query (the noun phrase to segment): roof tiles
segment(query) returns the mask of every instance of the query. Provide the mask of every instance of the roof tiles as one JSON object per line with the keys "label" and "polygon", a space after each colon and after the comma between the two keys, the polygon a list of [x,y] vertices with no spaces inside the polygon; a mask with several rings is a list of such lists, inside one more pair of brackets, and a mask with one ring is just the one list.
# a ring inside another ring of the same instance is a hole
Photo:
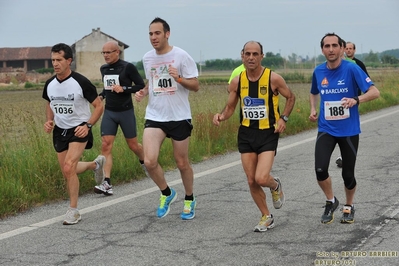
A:
{"label": "roof tiles", "polygon": [[26,60],[34,60],[51,59],[51,46],[48,46],[44,47],[34,47],[12,48],[0,48],[0,61],[5,61]]}

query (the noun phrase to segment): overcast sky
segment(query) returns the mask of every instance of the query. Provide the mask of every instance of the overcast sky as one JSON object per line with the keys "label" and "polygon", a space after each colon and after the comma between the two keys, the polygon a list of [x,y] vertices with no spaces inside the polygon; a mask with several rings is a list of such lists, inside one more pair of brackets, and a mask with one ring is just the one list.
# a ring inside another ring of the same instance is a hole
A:
{"label": "overcast sky", "polygon": [[195,61],[228,58],[238,59],[244,42],[251,40],[259,41],[263,44],[265,52],[281,53],[285,57],[293,53],[302,56],[312,57],[320,54],[320,39],[328,32],[335,32],[347,41],[353,41],[357,46],[357,53],[376,52],[399,48],[399,0],[338,0],[334,1],[318,0],[148,0],[72,0],[66,1],[56,0],[0,0],[0,47],[30,47],[51,46],[62,41],[71,45],[90,33],[93,28],[99,28],[105,33],[130,46],[125,52],[125,61],[139,61],[148,50],[152,49],[148,36],[149,23],[157,16],[166,20],[171,28],[170,44],[178,46],[189,52]]}

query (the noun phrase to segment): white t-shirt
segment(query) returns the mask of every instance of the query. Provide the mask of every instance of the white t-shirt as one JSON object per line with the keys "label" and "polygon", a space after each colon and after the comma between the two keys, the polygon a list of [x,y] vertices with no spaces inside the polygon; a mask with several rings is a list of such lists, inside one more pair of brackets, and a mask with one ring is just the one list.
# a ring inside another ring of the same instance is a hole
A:
{"label": "white t-shirt", "polygon": [[185,88],[174,80],[175,79],[168,74],[169,65],[177,68],[179,75],[184,78],[194,78],[198,77],[198,70],[196,64],[191,56],[185,51],[178,47],[174,46],[170,52],[161,55],[157,55],[155,50],[152,50],[146,53],[143,58],[143,63],[146,77],[149,83],[149,101],[146,110],[145,119],[161,122],[174,121],[179,121],[192,118],[190,106],[188,99],[189,94],[189,90]]}
{"label": "white t-shirt", "polygon": [[62,81],[60,81],[54,76],[47,81],[44,88],[42,96],[45,99],[50,102],[50,106],[54,114],[54,121],[57,126],[63,129],[69,129],[77,126],[89,120],[91,116],[90,104],[97,98],[97,91],[95,86],[86,78],[80,74],[72,71],[71,75]]}

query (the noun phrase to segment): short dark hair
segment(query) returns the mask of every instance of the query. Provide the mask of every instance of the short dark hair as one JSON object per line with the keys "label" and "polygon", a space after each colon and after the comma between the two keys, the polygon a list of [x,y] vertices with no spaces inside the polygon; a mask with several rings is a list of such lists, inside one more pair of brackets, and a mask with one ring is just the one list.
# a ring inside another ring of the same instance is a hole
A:
{"label": "short dark hair", "polygon": [[346,43],[346,41],[342,39],[342,43],[344,48],[346,48],[347,41]]}
{"label": "short dark hair", "polygon": [[249,43],[257,43],[258,44],[260,48],[261,54],[263,54],[263,47],[261,43],[257,41],[249,41],[245,43],[243,47],[242,52],[243,53],[245,49],[245,46]]}
{"label": "short dark hair", "polygon": [[59,52],[64,51],[64,58],[67,59],[71,58],[73,61],[73,54],[72,50],[70,46],[64,43],[58,43],[52,47],[51,52],[61,53]]}
{"label": "short dark hair", "polygon": [[150,25],[154,23],[162,23],[164,32],[167,33],[165,32],[170,32],[170,27],[168,23],[163,19],[158,17],[156,17],[150,24]]}
{"label": "short dark hair", "polygon": [[342,38],[338,35],[333,32],[334,33],[326,33],[323,37],[320,42],[321,47],[322,49],[324,45],[324,41],[325,37],[329,37],[334,36],[338,38],[338,43],[340,46],[341,47],[343,46],[343,42],[344,42]]}

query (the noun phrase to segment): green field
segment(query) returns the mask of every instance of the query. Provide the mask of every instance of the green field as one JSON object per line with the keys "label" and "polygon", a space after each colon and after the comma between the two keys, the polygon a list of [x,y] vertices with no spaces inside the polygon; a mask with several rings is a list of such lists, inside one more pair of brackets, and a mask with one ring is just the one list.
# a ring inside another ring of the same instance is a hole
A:
{"label": "green field", "polygon": [[[41,97],[41,85],[37,85],[36,89],[25,90],[22,86],[13,87],[7,86],[0,87],[0,203],[0,217],[14,214],[44,203],[68,199],[65,188],[65,184],[52,145],[51,135],[45,133],[43,127],[45,119],[45,102]],[[200,92],[190,94],[194,128],[190,144],[190,157],[192,164],[216,155],[236,150],[236,133],[238,126],[238,115],[234,115],[219,127],[212,126],[212,118],[215,113],[221,111],[227,99],[227,82],[230,72],[203,73],[200,77]],[[308,121],[309,111],[309,105],[308,101],[310,84],[311,70],[292,71],[288,70],[277,70],[286,80],[288,85],[296,95],[296,104],[287,126],[287,130],[282,137],[310,129],[316,126]],[[376,70],[371,69],[369,73],[381,93],[381,97],[373,102],[362,104],[360,108],[361,113],[372,111],[399,104],[399,71],[394,69]],[[145,177],[135,156],[128,148],[119,131],[113,150],[115,157],[112,176],[114,185],[133,181]],[[175,165],[171,153],[171,141],[166,141],[161,149],[160,162],[165,169],[174,169]],[[93,149],[86,151],[82,159],[86,161],[94,159],[100,153],[101,141],[100,137],[99,122],[93,128],[95,140]],[[80,193],[92,193],[92,189],[95,184],[92,171],[80,175]],[[146,102],[138,103],[134,102],[140,141],[142,135]],[[285,100],[280,101],[282,107]]]}

